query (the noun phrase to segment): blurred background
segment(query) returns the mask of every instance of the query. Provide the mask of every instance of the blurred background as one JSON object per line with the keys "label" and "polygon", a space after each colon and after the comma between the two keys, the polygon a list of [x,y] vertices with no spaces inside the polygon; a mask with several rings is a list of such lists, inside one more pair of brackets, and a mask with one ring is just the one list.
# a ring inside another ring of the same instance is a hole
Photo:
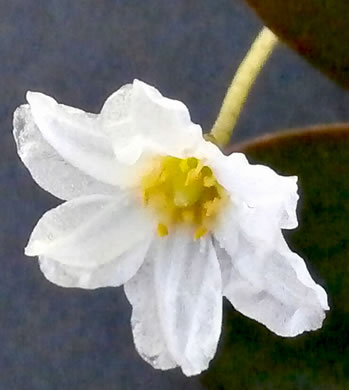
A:
{"label": "blurred background", "polygon": [[[98,112],[106,98],[122,85],[138,78],[157,87],[164,95],[183,101],[189,108],[193,120],[207,130],[212,126],[227,88],[235,71],[263,24],[242,0],[33,0],[0,0],[0,128],[1,132],[0,161],[0,390],[85,390],[206,389],[200,377],[187,378],[178,370],[163,372],[154,370],[139,357],[133,346],[130,323],[130,307],[121,288],[111,288],[89,291],[62,289],[49,283],[40,272],[36,261],[23,255],[23,250],[34,224],[46,210],[57,205],[59,201],[38,187],[18,158],[12,135],[12,114],[17,106],[24,103],[26,90],[45,92],[60,102],[92,112]],[[327,79],[284,45],[280,44],[257,80],[237,126],[233,141],[239,141],[279,130],[324,122],[349,121],[349,94]]]}

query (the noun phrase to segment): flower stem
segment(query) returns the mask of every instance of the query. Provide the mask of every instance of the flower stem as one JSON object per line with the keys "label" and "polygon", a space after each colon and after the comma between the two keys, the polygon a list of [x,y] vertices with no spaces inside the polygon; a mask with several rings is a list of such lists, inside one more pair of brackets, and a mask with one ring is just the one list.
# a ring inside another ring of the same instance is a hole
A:
{"label": "flower stem", "polygon": [[225,146],[229,141],[249,92],[256,78],[271,54],[277,42],[277,37],[265,26],[259,34],[238,69],[227,92],[225,97],[217,119],[210,133],[207,138],[221,147]]}

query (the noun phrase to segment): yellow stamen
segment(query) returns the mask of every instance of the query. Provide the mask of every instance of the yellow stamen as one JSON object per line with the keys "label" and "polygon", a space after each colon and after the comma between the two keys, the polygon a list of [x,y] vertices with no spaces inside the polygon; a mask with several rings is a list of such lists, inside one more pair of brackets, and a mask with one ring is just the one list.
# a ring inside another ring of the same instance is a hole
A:
{"label": "yellow stamen", "polygon": [[194,212],[193,210],[183,210],[181,214],[182,218],[183,221],[189,223],[193,223],[195,221],[195,217]]}
{"label": "yellow stamen", "polygon": [[157,228],[157,232],[160,237],[163,237],[168,235],[168,230],[167,226],[161,223],[159,223]]}
{"label": "yellow stamen", "polygon": [[206,187],[211,187],[215,186],[216,182],[216,180],[213,176],[209,177],[211,176],[205,176],[203,179],[203,185]]}
{"label": "yellow stamen", "polygon": [[194,229],[194,238],[197,239],[206,234],[212,227],[227,199],[226,191],[218,182],[210,168],[204,165],[199,159],[192,157],[184,159],[168,156],[156,158],[152,165],[145,173],[142,179],[142,196],[144,205],[153,209],[161,222],[158,225],[157,232],[160,237],[167,236],[169,231],[168,227],[172,225],[180,224],[191,225]]}
{"label": "yellow stamen", "polygon": [[207,233],[207,229],[204,227],[202,226],[197,228],[194,234],[194,239],[197,240],[199,239]]}

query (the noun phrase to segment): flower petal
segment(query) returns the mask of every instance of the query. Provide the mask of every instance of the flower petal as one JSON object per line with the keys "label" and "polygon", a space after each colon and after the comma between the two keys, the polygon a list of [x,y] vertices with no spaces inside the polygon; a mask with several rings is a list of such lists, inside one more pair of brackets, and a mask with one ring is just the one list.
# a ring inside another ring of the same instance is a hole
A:
{"label": "flower petal", "polygon": [[212,167],[220,184],[228,190],[234,198],[237,198],[240,202],[244,202],[251,211],[253,210],[264,219],[277,226],[284,229],[292,229],[298,226],[296,211],[297,204],[299,197],[297,193],[297,177],[293,176],[287,177],[279,175],[269,167],[261,165],[253,165],[249,164],[245,156],[240,153],[234,153],[228,156],[222,156],[212,161]]}
{"label": "flower petal", "polygon": [[97,128],[100,126],[97,115],[89,114],[77,109],[59,104],[53,99],[41,93],[27,92],[27,99],[30,105],[31,113],[35,123],[44,138],[56,151],[63,159],[86,174],[106,184],[119,185],[125,178],[124,168],[118,164],[107,136],[107,135]]}
{"label": "flower petal", "polygon": [[[304,332],[320,328],[325,317],[324,311],[328,309],[327,296],[323,288],[313,281],[302,258],[290,250],[280,232],[275,239],[274,246],[261,246],[248,240],[241,232],[226,232],[224,237],[221,233],[215,234],[218,241],[216,248],[222,271],[223,287],[223,293],[230,301],[235,308],[243,314],[260,322],[279,336],[292,337]],[[228,241],[229,235],[238,234],[238,247],[232,254],[224,243]]]}
{"label": "flower petal", "polygon": [[132,94],[133,86],[132,84],[126,84],[120,88],[107,98],[102,108],[100,116],[103,124],[102,129],[107,133],[105,134],[111,135],[115,133],[115,125],[119,122],[127,119],[130,110]]}
{"label": "flower petal", "polygon": [[[191,122],[188,110],[184,104],[178,101],[163,97],[157,89],[135,79],[132,86],[125,86],[121,92],[113,95],[107,101],[105,106],[102,110],[102,115],[106,118],[104,122],[104,131],[112,136],[115,154],[122,163],[132,164],[137,161],[143,152],[150,153],[173,155],[180,157],[185,155],[187,150],[193,148],[203,140],[201,127]],[[124,111],[116,109],[119,104]],[[115,105],[115,111],[110,107]],[[128,102],[125,104],[120,102]]]}
{"label": "flower petal", "polygon": [[207,368],[215,353],[221,329],[222,309],[221,275],[219,266],[210,236],[194,241],[188,231],[179,231],[171,232],[169,236],[156,240],[151,247],[145,261],[135,277],[125,284],[125,291],[129,300],[133,307],[132,316],[132,325],[135,344],[140,355],[154,367],[164,369],[172,368],[178,364],[186,375],[195,375]]}
{"label": "flower petal", "polygon": [[66,265],[45,256],[39,256],[39,260],[40,268],[47,279],[53,283],[62,287],[75,287],[87,289],[93,289],[103,287],[117,287],[127,282],[132,277],[133,277],[143,262],[146,253],[149,247],[150,241],[151,240],[147,239],[134,245],[134,247],[109,262],[93,268],[80,266],[81,267]]}
{"label": "flower petal", "polygon": [[64,265],[89,268],[94,268],[110,262],[129,250],[135,245],[147,239],[154,232],[151,220],[143,208],[133,201],[128,193],[124,193],[117,197],[95,195],[71,200],[45,213],[39,221],[33,231],[26,249],[27,256],[42,256],[55,260]]}
{"label": "flower petal", "polygon": [[44,189],[59,198],[65,200],[92,194],[112,194],[116,191],[115,187],[98,181],[93,178],[64,160],[57,152],[43,137],[35,123],[29,105],[22,105],[15,110],[14,117],[14,136],[17,146],[19,156],[30,172],[35,181]]}

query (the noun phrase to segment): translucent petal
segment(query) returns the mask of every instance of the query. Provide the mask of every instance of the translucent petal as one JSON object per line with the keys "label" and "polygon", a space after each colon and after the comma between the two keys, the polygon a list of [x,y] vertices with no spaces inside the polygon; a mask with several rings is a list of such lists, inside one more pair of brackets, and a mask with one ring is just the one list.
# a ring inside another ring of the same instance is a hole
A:
{"label": "translucent petal", "polygon": [[299,197],[297,193],[297,177],[293,176],[287,177],[278,175],[275,171],[266,166],[249,164],[245,156],[240,153],[234,153],[229,156],[222,156],[212,161],[212,167],[220,184],[224,187],[231,193],[233,197],[246,204],[252,214],[255,212],[271,223],[285,229],[292,229],[298,226],[296,211],[297,204]]}
{"label": "translucent petal", "polygon": [[36,124],[45,140],[50,144],[63,159],[86,174],[101,182],[114,185],[118,185],[126,174],[123,167],[117,162],[110,144],[110,138],[98,128],[100,125],[97,115],[88,114],[80,110],[59,104],[53,99],[41,93],[27,92],[27,99],[30,105],[32,115]]}
{"label": "translucent petal", "polygon": [[158,303],[156,287],[154,283],[154,262],[148,257],[143,264],[141,268],[135,276],[128,282],[124,286],[126,295],[133,307],[131,321],[134,340],[136,348],[142,358],[149,363],[155,368],[165,370],[177,367],[177,364],[168,349],[161,325],[161,314],[158,310]]}
{"label": "translucent petal", "polygon": [[44,138],[34,122],[29,105],[22,105],[15,110],[14,117],[14,136],[17,146],[19,156],[30,172],[34,180],[44,189],[61,199],[66,200],[86,195],[95,194],[112,194],[116,191],[115,187],[98,181],[72,165],[61,157],[57,152]]}
{"label": "translucent petal", "polygon": [[150,236],[153,230],[152,221],[142,208],[131,198],[129,194],[125,193],[117,197],[93,195],[86,197],[71,200],[45,213],[39,221],[33,231],[26,249],[27,256],[42,256],[50,258],[68,266],[87,267],[94,268],[110,262]]}
{"label": "translucent petal", "polygon": [[[121,104],[125,111],[123,113],[114,111],[110,108],[113,103],[116,107],[120,100],[119,93],[107,100],[107,107],[102,109],[102,113],[107,112],[104,131],[109,134],[113,134],[113,140],[114,150],[119,160],[125,163],[131,164],[138,160],[142,153],[168,154],[180,157],[185,156],[187,151],[194,147],[203,140],[201,127],[192,123],[187,107],[181,102],[163,97],[157,89],[135,79],[131,90],[128,86],[121,95],[125,97],[127,104]],[[109,118],[117,118],[115,122]]]}
{"label": "translucent petal", "polygon": [[228,250],[231,255],[235,254],[239,247],[239,233],[240,227],[239,222],[238,215],[236,211],[236,204],[232,203],[226,205],[226,207],[223,211],[219,217],[219,222],[214,227],[214,233],[216,237],[219,237],[222,246]]}
{"label": "translucent petal", "polygon": [[126,119],[129,114],[132,94],[133,84],[126,84],[119,89],[110,96],[108,98],[105,102],[101,111],[100,119],[102,122],[102,128],[108,135],[112,135],[115,131],[115,124]]}
{"label": "translucent petal", "polygon": [[171,232],[169,236],[157,239],[153,244],[142,266],[135,276],[124,286],[127,296],[133,306],[132,317],[132,325],[134,338],[137,349],[142,357],[156,368],[167,369],[178,365],[186,375],[195,375],[206,369],[215,352],[221,329],[222,312],[221,281],[220,269],[210,237],[206,236],[194,242],[191,233],[184,231]]}
{"label": "translucent petal", "polygon": [[[224,246],[221,235],[216,236],[219,242],[216,246],[217,254],[222,269],[223,293],[237,310],[249,317],[263,324],[272,331],[280,336],[293,337],[305,331],[315,330],[321,327],[325,316],[324,310],[328,310],[327,297],[323,288],[315,283],[312,279],[303,260],[289,249],[281,233],[275,239],[274,246],[261,246],[247,240],[243,234],[239,234],[239,249],[232,254],[228,253],[230,248],[220,249]],[[225,233],[225,240],[230,233]]]}
{"label": "translucent petal", "polygon": [[103,287],[116,287],[123,284],[133,277],[143,262],[150,243],[149,239],[147,239],[137,244],[129,250],[109,262],[93,268],[81,266],[68,266],[45,256],[39,256],[40,269],[48,280],[57,285],[64,287],[74,287],[88,289],[93,289]]}

